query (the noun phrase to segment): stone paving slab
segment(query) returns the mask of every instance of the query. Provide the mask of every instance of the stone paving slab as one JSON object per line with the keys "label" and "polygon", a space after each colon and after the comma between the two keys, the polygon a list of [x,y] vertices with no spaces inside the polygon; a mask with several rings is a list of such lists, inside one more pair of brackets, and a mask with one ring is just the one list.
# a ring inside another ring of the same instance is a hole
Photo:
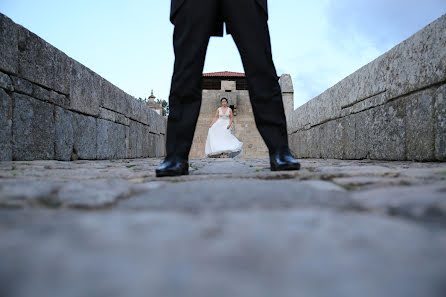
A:
{"label": "stone paving slab", "polygon": [[156,191],[143,192],[120,203],[118,207],[123,209],[174,210],[184,212],[194,212],[232,210],[253,209],[286,209],[298,207],[323,207],[349,209],[360,207],[354,201],[344,194],[344,189],[326,182],[322,182],[315,184],[310,181],[270,180],[257,180],[221,179],[223,180],[199,181],[193,181],[185,183],[177,183],[161,188]]}
{"label": "stone paving slab", "polygon": [[244,296],[405,296],[444,296],[446,280],[446,163],[430,163],[302,159],[302,170],[291,172],[270,172],[268,159],[191,159],[189,176],[156,178],[153,171],[163,160],[158,158],[107,160],[62,162],[49,160],[0,162],[0,243],[0,296]]}
{"label": "stone paving slab", "polygon": [[397,297],[418,296],[444,297],[446,262],[446,232],[392,217],[317,209],[292,210],[280,211],[237,211],[191,215],[170,212],[118,211],[94,213],[40,210],[0,211],[0,232],[3,239],[0,243],[0,285],[5,296],[43,296],[47,297],[74,296],[180,296],[188,297],[227,296],[364,296],[393,296]]}

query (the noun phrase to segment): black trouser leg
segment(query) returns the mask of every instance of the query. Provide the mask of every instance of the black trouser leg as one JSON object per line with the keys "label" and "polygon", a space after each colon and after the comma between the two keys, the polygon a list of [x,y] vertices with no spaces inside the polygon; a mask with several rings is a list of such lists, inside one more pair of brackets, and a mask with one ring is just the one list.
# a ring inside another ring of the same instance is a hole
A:
{"label": "black trouser leg", "polygon": [[222,9],[223,17],[231,30],[231,34],[236,44],[241,56],[247,80],[251,103],[257,127],[270,152],[288,148],[288,141],[286,123],[281,91],[272,58],[269,32],[266,15],[263,9],[259,6],[255,0],[222,0]]}
{"label": "black trouser leg", "polygon": [[206,52],[210,37],[213,25],[219,11],[219,0],[185,0],[174,19],[175,26],[173,40],[175,57],[174,70],[172,78],[169,100],[169,106],[170,110],[168,118],[167,129],[167,137],[166,146],[167,158],[175,156],[187,159],[191,146],[201,104],[202,94],[201,84],[202,80],[202,74]]}

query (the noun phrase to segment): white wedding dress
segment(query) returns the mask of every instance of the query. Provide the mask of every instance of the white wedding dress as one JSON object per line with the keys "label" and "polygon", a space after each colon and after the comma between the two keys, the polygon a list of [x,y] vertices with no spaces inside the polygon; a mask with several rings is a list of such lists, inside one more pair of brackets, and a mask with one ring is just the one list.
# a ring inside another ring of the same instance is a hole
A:
{"label": "white wedding dress", "polygon": [[241,152],[243,143],[238,140],[230,131],[227,127],[230,122],[230,111],[228,106],[225,114],[223,114],[222,110],[219,106],[218,110],[219,112],[219,117],[215,123],[209,129],[206,142],[205,148],[205,152],[206,156],[210,156],[217,155],[222,153],[226,153]]}

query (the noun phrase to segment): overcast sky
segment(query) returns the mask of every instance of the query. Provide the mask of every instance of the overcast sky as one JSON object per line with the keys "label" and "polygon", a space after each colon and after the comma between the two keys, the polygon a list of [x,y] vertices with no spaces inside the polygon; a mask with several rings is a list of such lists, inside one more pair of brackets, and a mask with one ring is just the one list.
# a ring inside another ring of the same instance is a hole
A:
{"label": "overcast sky", "polygon": [[[446,13],[446,0],[375,0],[371,1],[339,0],[299,1],[295,0],[269,0],[269,20],[273,57],[278,74],[288,73],[292,75],[295,91],[295,108],[308,101],[356,70],[390,49],[442,15]],[[135,97],[149,97],[151,88],[159,99],[168,99],[174,59],[172,44],[173,25],[169,22],[170,1],[136,0],[121,1],[113,0],[78,1],[46,0],[0,0],[0,12],[27,28],[122,89]],[[212,38],[209,45],[204,72],[229,71],[244,72],[238,52],[230,35],[220,38]]]}

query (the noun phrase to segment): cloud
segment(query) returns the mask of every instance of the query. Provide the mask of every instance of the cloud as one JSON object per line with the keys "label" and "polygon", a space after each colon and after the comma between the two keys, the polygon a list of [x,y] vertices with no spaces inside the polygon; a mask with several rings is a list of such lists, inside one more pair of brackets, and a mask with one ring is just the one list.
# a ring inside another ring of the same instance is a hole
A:
{"label": "cloud", "polygon": [[334,29],[348,33],[353,32],[359,32],[364,35],[377,44],[383,44],[399,42],[409,37],[417,31],[436,19],[446,12],[446,2],[443,0],[427,0],[423,1],[413,0],[394,0],[388,1],[382,0],[366,1],[339,0],[330,2],[327,16]]}
{"label": "cloud", "polygon": [[[287,42],[279,38],[278,47],[286,46],[293,49],[287,50],[276,49],[279,53],[275,59],[279,62],[281,73],[290,73],[293,78],[295,93],[295,108],[303,104],[321,93],[361,67],[379,56],[416,32],[440,16],[446,9],[446,1],[430,0],[422,2],[412,0],[404,1],[400,0],[386,1],[382,0],[366,1],[338,0],[338,1],[322,1],[315,7],[301,7],[300,11],[304,11],[293,24],[291,31],[295,32],[295,39]],[[280,56],[284,54],[285,58]]]}

